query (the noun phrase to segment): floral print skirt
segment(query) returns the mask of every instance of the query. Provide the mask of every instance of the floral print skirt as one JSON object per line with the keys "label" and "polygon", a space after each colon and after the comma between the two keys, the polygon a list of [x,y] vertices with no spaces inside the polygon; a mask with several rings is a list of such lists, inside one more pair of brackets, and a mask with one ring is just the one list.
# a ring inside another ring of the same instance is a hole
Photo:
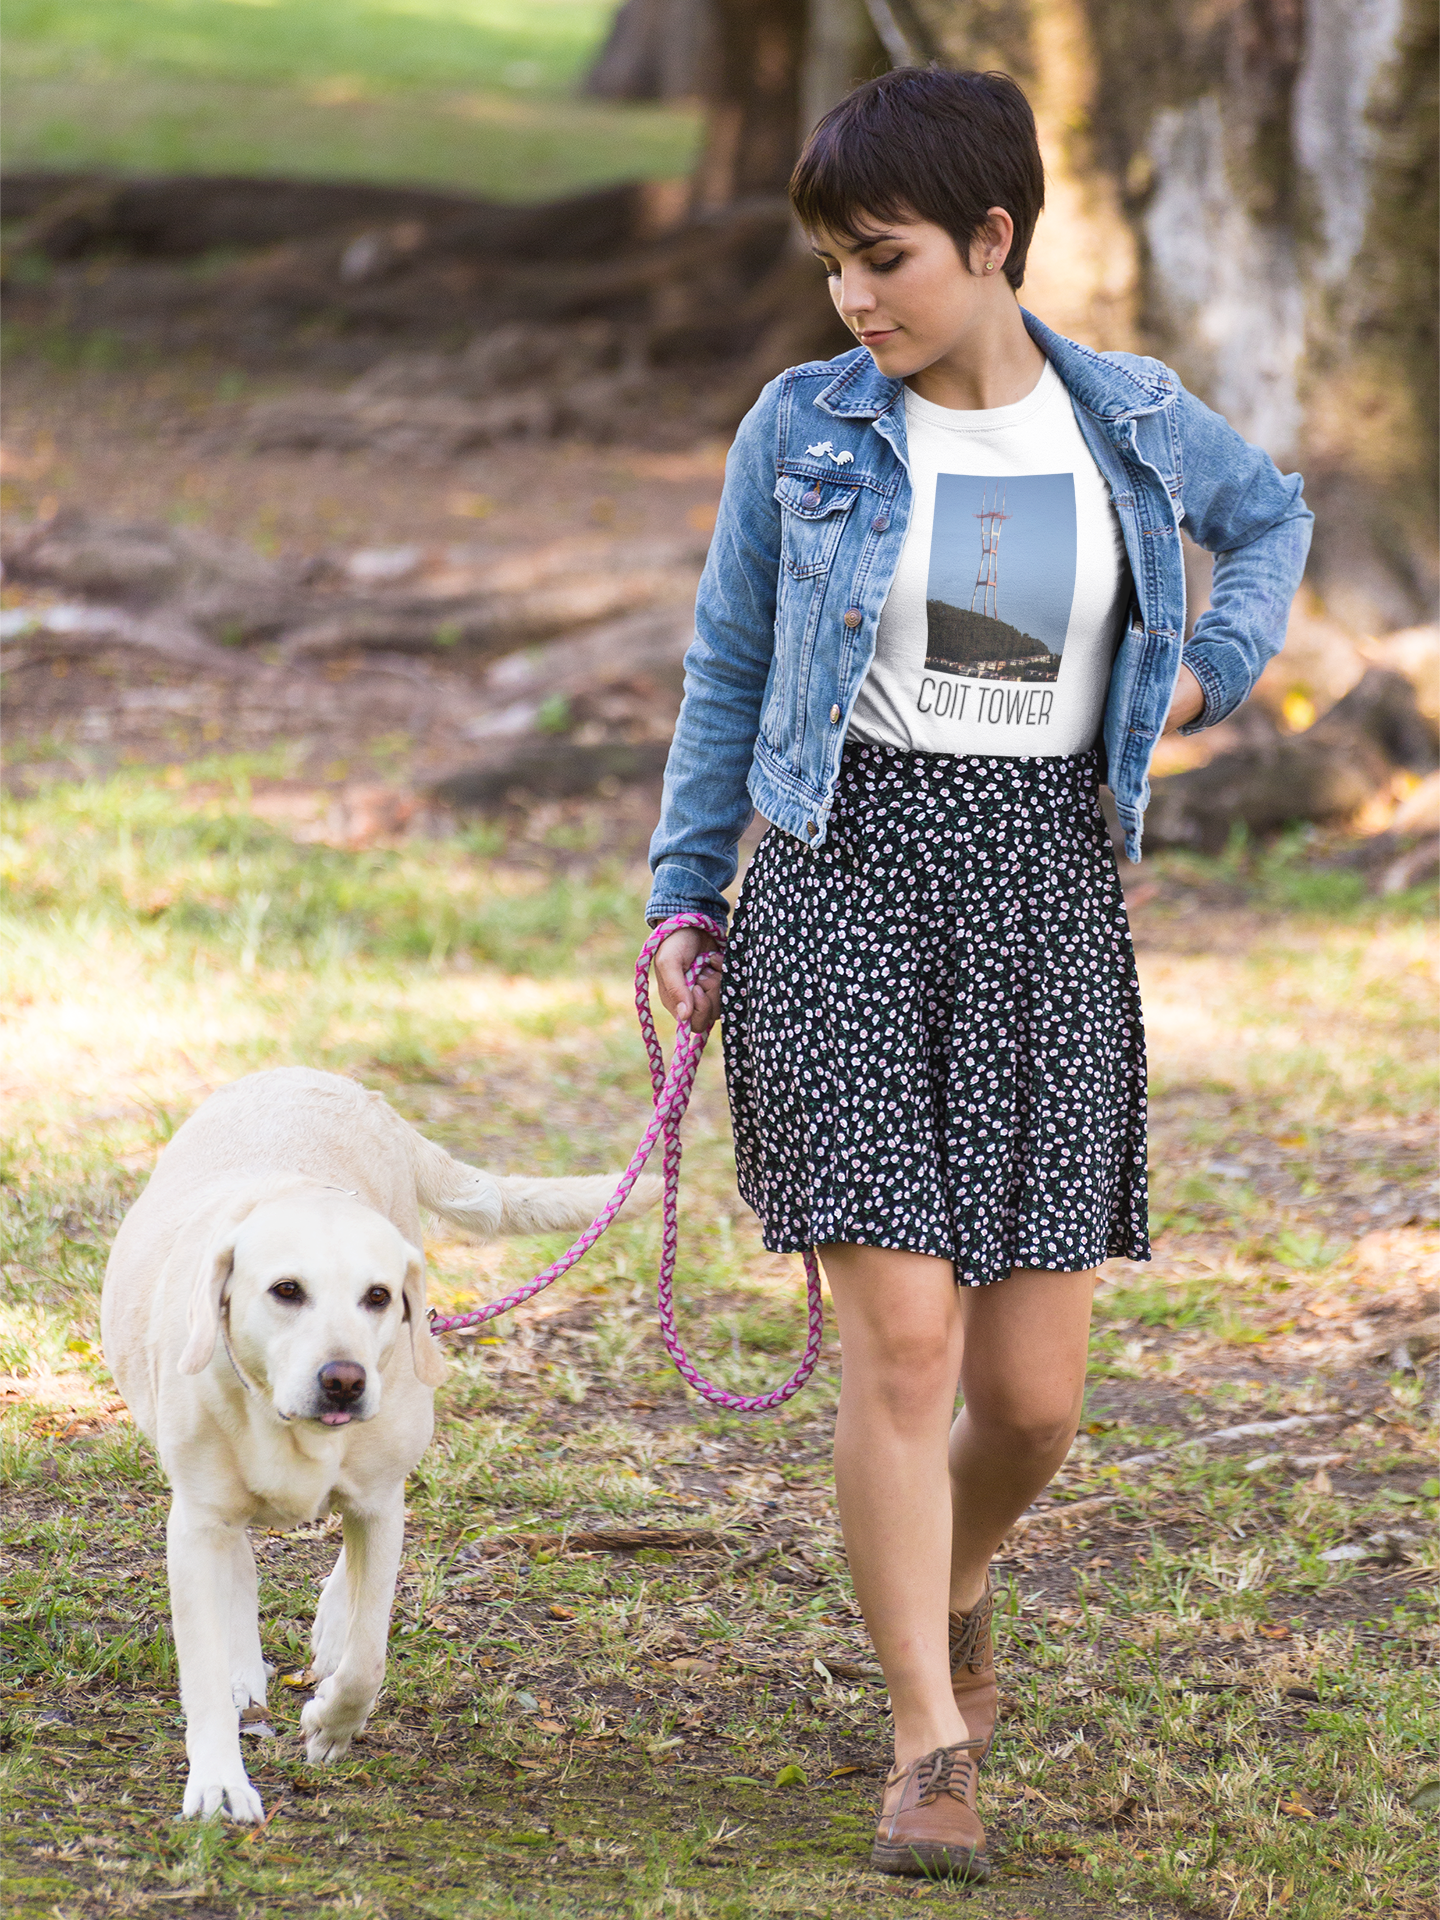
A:
{"label": "floral print skirt", "polygon": [[1098,753],[1045,758],[930,755],[854,742],[846,747],[827,839],[815,849],[772,827],[749,864],[728,944],[722,983],[723,1041],[741,1195],[760,1217],[767,1249],[792,1252],[835,1241],[911,1250],[952,1261],[960,1285],[999,1282],[1017,1267],[1083,1272],[1110,1256],[1148,1259],[1144,1035],[1134,957],[1115,861],[1098,803]]}

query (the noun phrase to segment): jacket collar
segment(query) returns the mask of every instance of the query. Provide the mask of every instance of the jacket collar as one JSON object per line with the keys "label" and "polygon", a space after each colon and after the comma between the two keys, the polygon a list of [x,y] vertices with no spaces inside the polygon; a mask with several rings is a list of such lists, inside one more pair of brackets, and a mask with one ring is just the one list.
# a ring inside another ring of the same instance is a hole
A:
{"label": "jacket collar", "polygon": [[1053,365],[1074,400],[1101,419],[1118,422],[1158,412],[1173,400],[1178,386],[1174,376],[1162,363],[1129,355],[1122,360],[1067,339],[1022,307],[1022,318],[1032,339]]}
{"label": "jacket collar", "polygon": [[[1072,397],[1089,412],[1103,420],[1118,422],[1157,412],[1173,399],[1176,389],[1175,377],[1160,363],[1127,357],[1128,364],[1065,338],[1022,307],[1022,317],[1032,339],[1053,365]],[[903,395],[903,382],[882,374],[868,351],[862,346],[828,363],[839,370],[836,378],[816,396],[813,405],[835,417],[873,419],[888,411]]]}
{"label": "jacket collar", "polygon": [[841,369],[837,378],[816,397],[813,404],[821,410],[839,418],[877,418],[903,397],[903,382],[882,374],[867,349],[860,347],[851,350],[828,363]]}

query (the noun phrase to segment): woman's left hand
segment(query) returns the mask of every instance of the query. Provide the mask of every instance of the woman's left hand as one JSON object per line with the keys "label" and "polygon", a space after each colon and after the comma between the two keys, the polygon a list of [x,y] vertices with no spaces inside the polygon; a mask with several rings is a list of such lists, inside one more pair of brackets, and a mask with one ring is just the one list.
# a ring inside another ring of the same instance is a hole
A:
{"label": "woman's left hand", "polygon": [[1172,732],[1198,718],[1205,706],[1205,695],[1197,678],[1190,668],[1182,664],[1164,728],[1165,733]]}

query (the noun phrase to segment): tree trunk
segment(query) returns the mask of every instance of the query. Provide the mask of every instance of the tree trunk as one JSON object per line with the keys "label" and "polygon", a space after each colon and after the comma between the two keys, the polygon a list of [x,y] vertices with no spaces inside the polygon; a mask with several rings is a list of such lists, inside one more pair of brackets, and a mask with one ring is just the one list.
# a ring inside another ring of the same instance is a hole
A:
{"label": "tree trunk", "polygon": [[1026,302],[1052,324],[1099,347],[1132,347],[1168,359],[1196,393],[1285,466],[1301,469],[1318,520],[1307,586],[1326,612],[1354,631],[1375,634],[1432,618],[1437,586],[1437,390],[1436,19],[1432,0],[1219,0],[1201,9],[1184,0],[1032,0],[1028,8],[996,9],[986,0],[915,0],[955,65],[1004,67],[1027,87],[1040,127],[1050,201],[1033,246]]}
{"label": "tree trunk", "polygon": [[715,57],[716,18],[713,0],[625,0],[614,20],[609,37],[582,84],[582,92],[595,97],[634,101],[671,100],[701,96]]}
{"label": "tree trunk", "polygon": [[865,0],[809,0],[806,35],[800,79],[800,130],[805,136],[832,106],[838,103],[856,84],[885,70],[889,63]]}
{"label": "tree trunk", "polygon": [[695,178],[695,205],[699,211],[713,211],[750,196],[783,196],[798,148],[800,135],[800,78],[807,31],[807,0],[717,0],[717,49],[706,97],[708,110],[706,140]]}

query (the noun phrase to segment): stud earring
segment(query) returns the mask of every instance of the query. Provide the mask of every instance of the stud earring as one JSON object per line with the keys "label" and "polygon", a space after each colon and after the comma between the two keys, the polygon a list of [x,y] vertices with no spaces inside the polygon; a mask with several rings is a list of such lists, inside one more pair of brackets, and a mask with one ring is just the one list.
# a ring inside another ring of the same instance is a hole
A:
{"label": "stud earring", "polygon": [[991,260],[986,260],[983,270],[987,273],[994,271],[995,263]]}

